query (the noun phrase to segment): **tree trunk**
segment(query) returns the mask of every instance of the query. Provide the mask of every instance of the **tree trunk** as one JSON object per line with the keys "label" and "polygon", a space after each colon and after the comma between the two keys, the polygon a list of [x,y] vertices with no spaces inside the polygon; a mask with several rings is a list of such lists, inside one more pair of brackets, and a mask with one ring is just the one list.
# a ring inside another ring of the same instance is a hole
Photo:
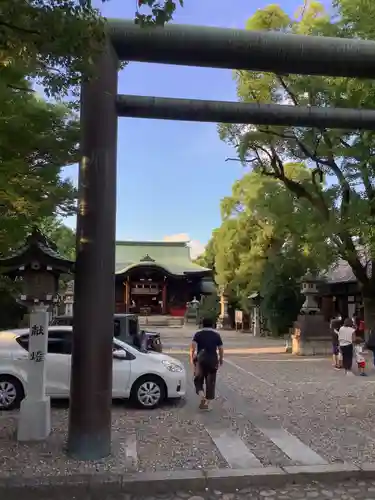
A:
{"label": "tree trunk", "polygon": [[365,331],[366,335],[366,339],[368,338],[368,334],[371,329],[375,329],[375,293],[373,294],[367,294],[363,296],[364,312]]}

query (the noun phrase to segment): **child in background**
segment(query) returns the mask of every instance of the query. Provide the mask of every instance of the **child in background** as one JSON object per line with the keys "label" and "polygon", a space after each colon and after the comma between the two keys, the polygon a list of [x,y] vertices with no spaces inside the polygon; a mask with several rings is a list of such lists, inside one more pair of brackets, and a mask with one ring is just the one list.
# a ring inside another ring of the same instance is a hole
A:
{"label": "child in background", "polygon": [[361,377],[367,376],[366,372],[365,374],[366,363],[365,359],[363,355],[363,341],[364,340],[359,337],[357,337],[354,342],[354,354],[356,362],[358,367],[359,373]]}

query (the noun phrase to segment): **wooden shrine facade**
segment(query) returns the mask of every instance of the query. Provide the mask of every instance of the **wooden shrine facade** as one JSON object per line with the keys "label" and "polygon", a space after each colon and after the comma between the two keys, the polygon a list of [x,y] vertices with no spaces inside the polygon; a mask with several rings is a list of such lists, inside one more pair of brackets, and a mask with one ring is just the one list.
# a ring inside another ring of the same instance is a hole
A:
{"label": "wooden shrine facade", "polygon": [[212,270],[197,265],[190,259],[190,250],[186,242],[117,242],[116,247],[116,312],[125,312],[146,315],[159,315],[184,316],[186,311],[186,304],[195,298],[199,301],[202,295],[215,292]]}
{"label": "wooden shrine facade", "polygon": [[360,317],[363,316],[363,304],[361,291],[358,283],[349,265],[346,261],[340,260],[327,274],[322,282],[318,287],[319,294],[318,303],[323,314],[327,321],[332,317],[339,314],[344,318],[351,317],[355,314]]}

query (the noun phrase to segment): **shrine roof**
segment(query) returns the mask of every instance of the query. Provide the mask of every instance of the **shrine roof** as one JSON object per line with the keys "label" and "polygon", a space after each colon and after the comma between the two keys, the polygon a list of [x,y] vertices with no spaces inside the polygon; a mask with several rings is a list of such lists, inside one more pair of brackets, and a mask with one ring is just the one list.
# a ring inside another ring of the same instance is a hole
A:
{"label": "shrine roof", "polygon": [[55,243],[46,238],[37,228],[34,228],[31,234],[26,239],[23,245],[8,256],[0,258],[0,267],[10,269],[23,265],[29,261],[36,259],[40,259],[45,260],[47,264],[52,264],[62,271],[72,271],[74,264],[74,262],[67,259],[60,254]]}
{"label": "shrine roof", "polygon": [[357,281],[355,277],[351,267],[350,267],[349,263],[342,259],[339,259],[337,263],[332,266],[329,270],[323,277],[327,283],[333,284],[336,283],[348,283]]}
{"label": "shrine roof", "polygon": [[187,242],[155,241],[146,241],[142,242],[130,241],[118,241],[116,244],[116,265],[115,270],[116,274],[123,274],[138,266],[162,267],[168,273],[174,275],[182,275],[192,273],[211,273],[210,269],[202,267],[192,262],[190,255],[190,249]]}

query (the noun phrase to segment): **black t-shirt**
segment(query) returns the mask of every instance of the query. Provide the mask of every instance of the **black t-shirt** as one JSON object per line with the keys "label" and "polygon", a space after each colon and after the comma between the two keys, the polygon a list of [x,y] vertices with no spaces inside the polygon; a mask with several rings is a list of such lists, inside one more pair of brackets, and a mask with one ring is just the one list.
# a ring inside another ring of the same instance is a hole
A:
{"label": "black t-shirt", "polygon": [[192,340],[197,344],[197,354],[203,351],[210,357],[217,356],[217,349],[223,345],[223,343],[220,334],[216,330],[208,328],[204,328],[196,332]]}

